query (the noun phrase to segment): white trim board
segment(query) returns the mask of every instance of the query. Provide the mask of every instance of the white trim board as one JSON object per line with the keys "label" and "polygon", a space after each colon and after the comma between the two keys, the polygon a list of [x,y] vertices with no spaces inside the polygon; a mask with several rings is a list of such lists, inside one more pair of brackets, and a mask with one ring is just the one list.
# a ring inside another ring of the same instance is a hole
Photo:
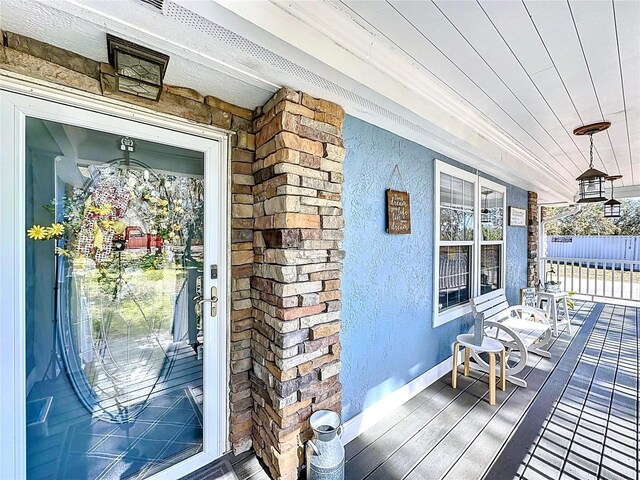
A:
{"label": "white trim board", "polygon": [[[413,380],[402,386],[367,408],[354,417],[344,423],[342,441],[344,445],[354,439],[394,412],[394,411],[417,395],[426,388],[434,383],[444,375],[452,371],[452,355],[444,360]],[[461,352],[459,352],[459,358],[461,358]]]}

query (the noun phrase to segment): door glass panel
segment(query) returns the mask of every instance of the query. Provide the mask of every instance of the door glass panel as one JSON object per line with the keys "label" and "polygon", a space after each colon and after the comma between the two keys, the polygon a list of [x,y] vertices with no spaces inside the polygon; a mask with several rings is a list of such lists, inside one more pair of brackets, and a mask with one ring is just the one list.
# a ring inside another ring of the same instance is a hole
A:
{"label": "door glass panel", "polygon": [[197,300],[201,293],[204,247],[204,158],[202,153],[140,140],[132,140],[101,132],[28,117],[26,144],[26,221],[29,228],[26,238],[27,466],[28,478],[143,478],[203,450],[202,325]]}

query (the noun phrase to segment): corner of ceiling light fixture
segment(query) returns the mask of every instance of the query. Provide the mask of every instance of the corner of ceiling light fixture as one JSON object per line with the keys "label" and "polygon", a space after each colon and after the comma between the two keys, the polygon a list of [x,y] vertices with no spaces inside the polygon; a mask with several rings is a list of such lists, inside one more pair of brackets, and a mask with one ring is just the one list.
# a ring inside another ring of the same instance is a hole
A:
{"label": "corner of ceiling light fixture", "polygon": [[107,34],[107,45],[109,61],[116,72],[116,88],[121,92],[152,100],[158,101],[162,92],[163,80],[170,56],[109,34]]}
{"label": "corner of ceiling light fixture", "polygon": [[578,127],[573,132],[574,135],[588,135],[590,140],[590,158],[589,169],[576,178],[579,184],[579,198],[577,203],[585,203],[602,202],[607,200],[604,194],[604,185],[606,180],[607,174],[594,168],[593,165],[593,134],[603,131],[609,128],[612,123],[604,121]]}

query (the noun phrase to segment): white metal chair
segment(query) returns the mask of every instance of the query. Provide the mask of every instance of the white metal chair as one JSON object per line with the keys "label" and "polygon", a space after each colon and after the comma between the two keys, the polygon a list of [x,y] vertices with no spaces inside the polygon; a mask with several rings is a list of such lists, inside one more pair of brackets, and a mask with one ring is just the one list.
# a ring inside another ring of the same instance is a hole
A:
{"label": "white metal chair", "polygon": [[[499,289],[474,298],[471,301],[474,316],[484,314],[484,321],[485,335],[500,341],[505,346],[507,365],[505,375],[507,380],[516,385],[527,387],[527,382],[523,379],[516,376],[526,367],[529,352],[545,357],[550,359],[550,354],[547,349],[552,339],[552,331],[549,320],[545,312],[540,309],[523,305],[509,306],[503,289]],[[475,363],[472,367],[490,374],[490,368],[487,362],[478,354],[471,352]]]}

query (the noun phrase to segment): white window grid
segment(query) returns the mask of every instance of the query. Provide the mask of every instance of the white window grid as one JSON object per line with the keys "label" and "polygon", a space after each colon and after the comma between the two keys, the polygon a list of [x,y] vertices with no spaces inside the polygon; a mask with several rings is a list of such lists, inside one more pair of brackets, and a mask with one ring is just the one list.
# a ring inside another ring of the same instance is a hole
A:
{"label": "white window grid", "polygon": [[[439,304],[440,282],[458,274],[440,277],[440,247],[469,245],[471,259],[468,285],[469,299],[480,294],[480,250],[483,245],[500,245],[500,264],[497,268],[500,272],[499,284],[502,289],[505,285],[506,241],[506,187],[482,177],[477,173],[466,171],[439,160],[435,158],[434,189],[434,247],[433,308],[433,326],[437,327],[471,312],[470,302],[450,307],[440,311]],[[451,205],[440,205],[440,180],[443,173],[474,184],[474,204],[473,208],[474,226],[473,240],[457,241],[441,241],[441,225],[440,221],[441,207],[451,208]],[[482,231],[481,218],[481,193],[483,188],[502,193],[502,231],[501,240],[484,240]]]}

